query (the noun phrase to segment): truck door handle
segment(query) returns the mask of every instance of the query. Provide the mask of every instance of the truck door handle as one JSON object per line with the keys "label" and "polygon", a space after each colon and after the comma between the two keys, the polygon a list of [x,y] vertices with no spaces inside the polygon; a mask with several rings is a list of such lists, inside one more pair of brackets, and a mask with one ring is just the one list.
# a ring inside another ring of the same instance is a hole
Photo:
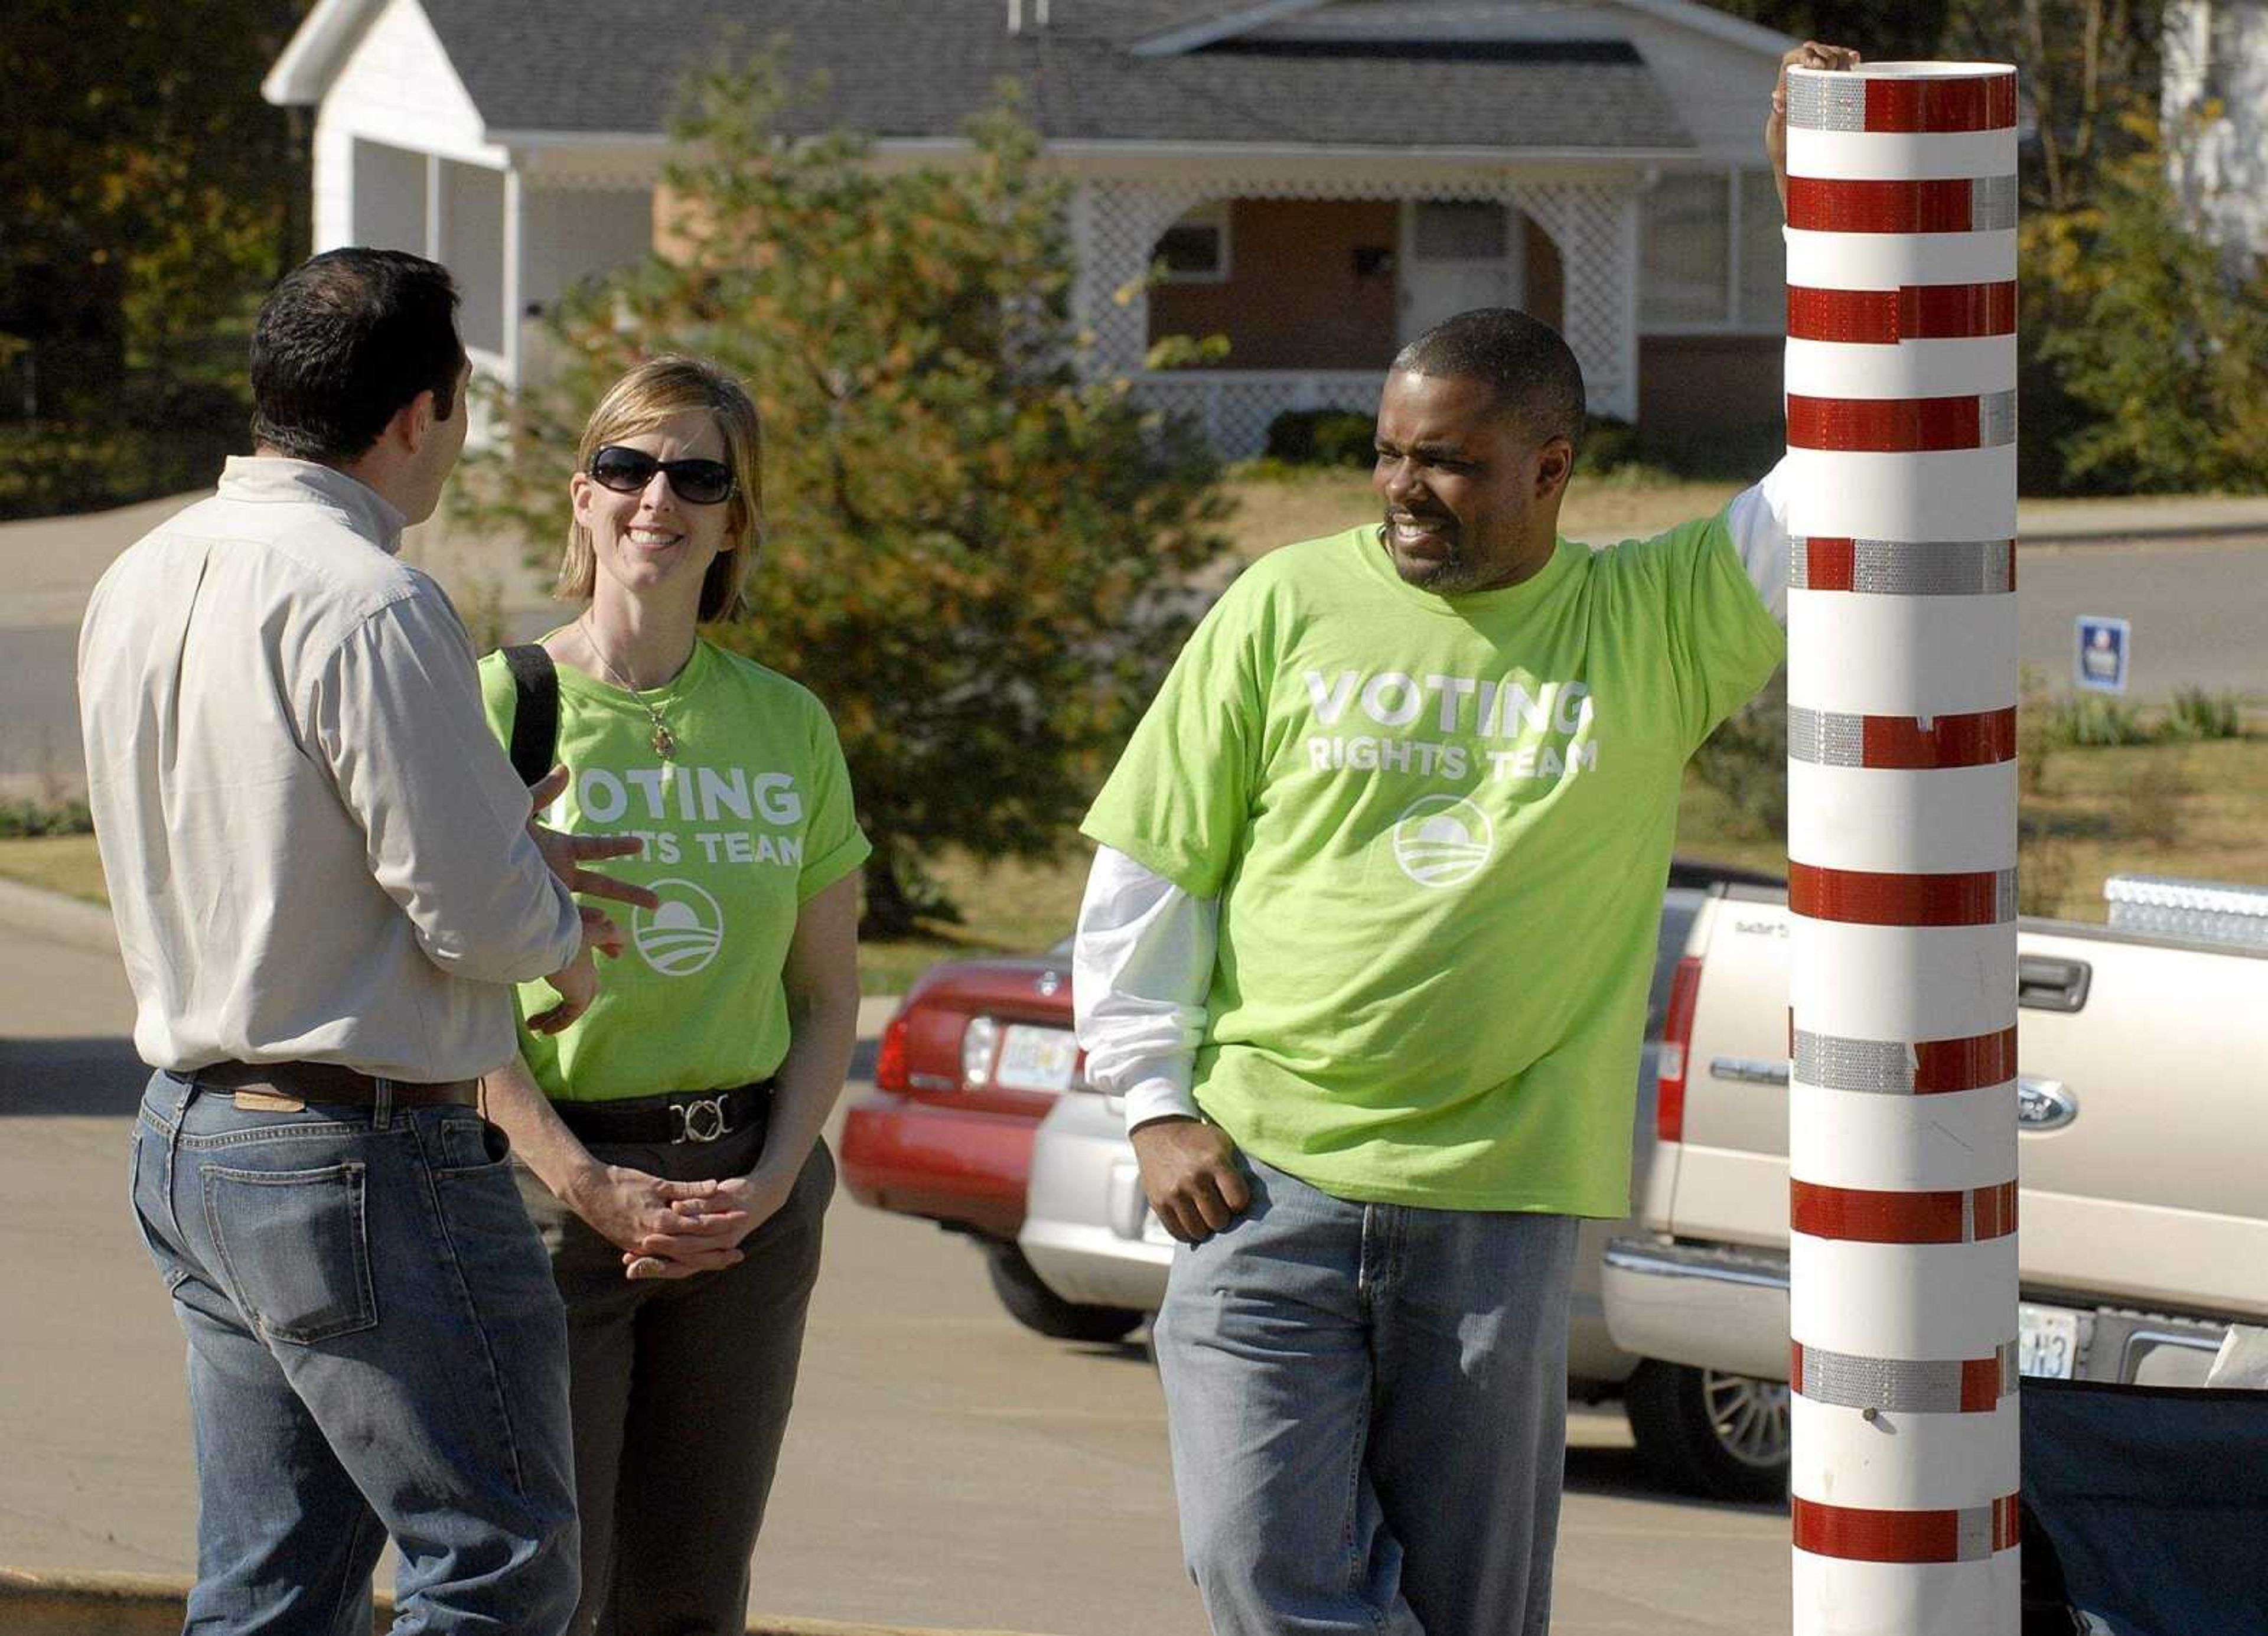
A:
{"label": "truck door handle", "polygon": [[2019,959],[2019,1005],[2024,1007],[2066,1013],[2080,1012],[2086,1001],[2091,981],[2091,968],[2088,962],[2045,956],[2023,956]]}

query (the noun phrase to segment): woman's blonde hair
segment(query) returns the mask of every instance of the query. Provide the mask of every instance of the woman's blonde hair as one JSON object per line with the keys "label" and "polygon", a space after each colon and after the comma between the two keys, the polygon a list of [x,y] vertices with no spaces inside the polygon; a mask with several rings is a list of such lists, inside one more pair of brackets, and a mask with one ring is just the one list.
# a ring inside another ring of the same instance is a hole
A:
{"label": "woman's blonde hair", "polygon": [[[576,470],[585,473],[600,447],[652,429],[686,413],[705,411],[712,415],[725,445],[725,461],[735,475],[727,522],[728,544],[710,564],[702,589],[697,617],[704,622],[737,616],[746,610],[745,586],[762,536],[761,426],[758,410],[745,388],[729,374],[704,360],[678,354],[654,357],[631,369],[611,387],[593,411],[576,451]],[[595,553],[588,532],[571,513],[567,542],[552,594],[561,600],[585,601],[594,593]]]}

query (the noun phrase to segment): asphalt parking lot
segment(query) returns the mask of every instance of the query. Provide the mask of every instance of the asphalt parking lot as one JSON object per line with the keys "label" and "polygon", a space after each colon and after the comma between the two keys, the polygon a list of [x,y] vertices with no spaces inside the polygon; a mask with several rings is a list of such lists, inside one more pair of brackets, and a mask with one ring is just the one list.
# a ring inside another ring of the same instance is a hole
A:
{"label": "asphalt parking lot", "polygon": [[[1139,1346],[1069,1346],[1023,1332],[995,1304],[976,1252],[923,1224],[877,1213],[837,1196],[792,1430],[755,1567],[751,1611],[851,1622],[1080,1636],[1198,1636],[1205,1624],[1179,1562],[1159,1388]],[[0,935],[0,1566],[186,1574],[193,1564],[194,1503],[178,1331],[127,1220],[122,1196],[125,1142],[142,1079],[125,1034],[131,1015],[114,956],[18,927]],[[1711,1506],[1664,1494],[1638,1467],[1617,1410],[1574,1415],[1558,1577],[1557,1636],[1716,1636],[1783,1626],[1790,1593],[1786,1520],[1776,1508]]]}

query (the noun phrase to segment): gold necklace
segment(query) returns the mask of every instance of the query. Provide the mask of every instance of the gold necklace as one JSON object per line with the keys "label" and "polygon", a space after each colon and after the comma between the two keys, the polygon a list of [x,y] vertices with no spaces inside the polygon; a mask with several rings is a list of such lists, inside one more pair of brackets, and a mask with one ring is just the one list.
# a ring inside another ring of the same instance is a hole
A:
{"label": "gold necklace", "polygon": [[673,760],[675,748],[674,737],[660,712],[630,683],[615,670],[587,624],[580,622],[586,642],[611,681],[628,693],[648,716],[652,726],[650,743],[657,756],[665,761]]}

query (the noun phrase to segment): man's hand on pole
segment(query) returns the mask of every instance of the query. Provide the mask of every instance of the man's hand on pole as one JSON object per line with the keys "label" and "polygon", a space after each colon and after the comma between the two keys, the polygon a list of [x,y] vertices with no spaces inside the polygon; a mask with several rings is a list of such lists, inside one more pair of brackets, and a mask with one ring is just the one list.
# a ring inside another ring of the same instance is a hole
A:
{"label": "man's hand on pole", "polygon": [[1218,1126],[1188,1117],[1166,1117],[1145,1123],[1130,1133],[1145,1191],[1152,1210],[1174,1238],[1194,1244],[1228,1226],[1250,1203],[1250,1191],[1237,1163],[1235,1146]]}
{"label": "man's hand on pole", "polygon": [[1764,131],[1765,146],[1773,166],[1776,183],[1785,214],[1787,193],[1786,155],[1787,72],[1790,67],[1846,71],[1858,66],[1862,58],[1856,49],[1808,41],[1783,55]]}

